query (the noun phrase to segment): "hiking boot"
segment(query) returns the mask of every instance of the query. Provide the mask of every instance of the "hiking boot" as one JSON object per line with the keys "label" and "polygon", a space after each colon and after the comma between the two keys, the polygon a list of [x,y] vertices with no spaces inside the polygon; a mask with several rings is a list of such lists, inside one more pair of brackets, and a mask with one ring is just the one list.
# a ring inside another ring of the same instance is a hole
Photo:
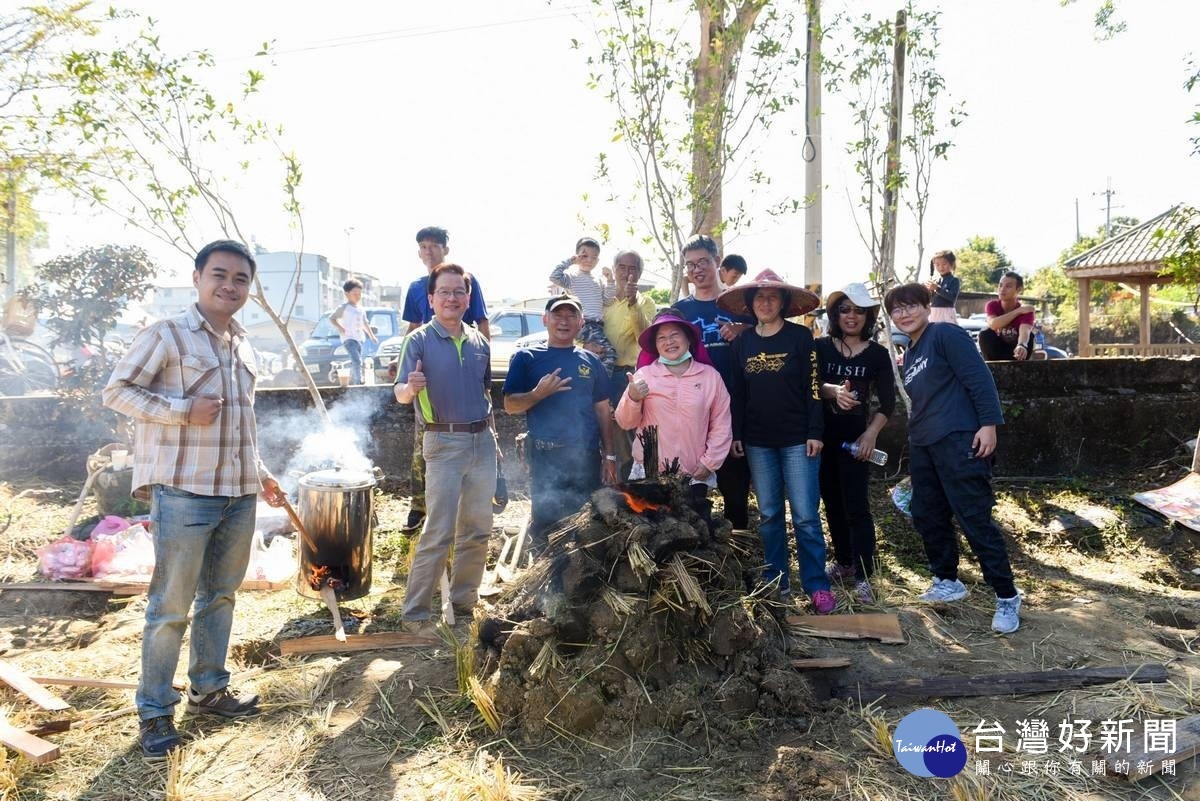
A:
{"label": "hiking boot", "polygon": [[139,729],[139,742],[144,760],[149,761],[158,761],[166,759],[169,753],[182,745],[181,739],[174,725],[172,716],[166,715],[151,718],[141,721]]}
{"label": "hiking boot", "polygon": [[240,718],[258,714],[259,710],[257,706],[259,699],[257,694],[238,695],[226,687],[205,695],[201,696],[189,688],[188,693],[187,712],[194,714],[205,714],[218,716],[226,718]]}
{"label": "hiking boot", "polygon": [[833,592],[829,590],[819,590],[812,593],[810,597],[814,611],[818,614],[823,615],[831,614],[835,610],[837,603],[836,598]]}
{"label": "hiking boot", "polygon": [[960,600],[966,597],[968,591],[959,579],[952,580],[935,578],[931,587],[925,592],[919,596],[919,600],[929,602],[951,602]]}
{"label": "hiking boot", "polygon": [[409,513],[406,522],[400,531],[408,533],[416,531],[420,529],[425,519],[425,512],[420,510],[412,509]]}
{"label": "hiking boot", "polygon": [[997,598],[996,607],[991,626],[992,630],[1001,634],[1014,633],[1020,626],[1019,611],[1021,604],[1021,597],[1017,595],[1011,598]]}
{"label": "hiking boot", "polygon": [[454,614],[457,619],[466,618],[472,618],[476,604],[453,604],[452,607]]}
{"label": "hiking boot", "polygon": [[401,621],[399,630],[404,633],[426,636],[437,636],[436,624],[430,618],[424,619],[405,619]]}
{"label": "hiking boot", "polygon": [[862,579],[855,582],[853,592],[856,599],[863,604],[873,604],[875,600],[869,580]]}
{"label": "hiking boot", "polygon": [[834,583],[843,581],[855,577],[855,567],[841,565],[835,562],[831,562],[827,564],[826,573],[830,581]]}

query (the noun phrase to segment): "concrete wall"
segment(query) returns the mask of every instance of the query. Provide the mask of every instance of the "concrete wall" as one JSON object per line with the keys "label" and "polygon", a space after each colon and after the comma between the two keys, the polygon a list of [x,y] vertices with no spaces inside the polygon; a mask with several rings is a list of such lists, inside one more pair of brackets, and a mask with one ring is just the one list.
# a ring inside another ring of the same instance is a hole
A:
{"label": "concrete wall", "polygon": [[[1195,436],[1200,424],[1200,359],[1157,359],[1112,358],[1059,360],[1021,364],[999,362],[991,365],[1004,405],[1007,422],[999,431],[998,475],[1084,475],[1109,472],[1156,463],[1178,452],[1179,443]],[[120,421],[103,409],[90,416],[48,398],[0,398],[0,480],[25,484],[32,480],[82,479],[86,455],[113,439],[112,427]],[[365,452],[392,482],[407,482],[412,443],[413,414],[411,407],[395,404],[388,386],[324,389],[323,396],[334,417],[343,420],[346,432],[364,432]],[[258,392],[257,409],[264,458],[274,471],[283,471],[313,424],[311,400],[303,389],[268,389]],[[501,445],[507,456],[506,473],[516,489],[526,482],[514,453],[514,437],[524,429],[524,415],[513,417],[496,412]],[[904,418],[900,411],[881,435],[880,447],[892,454],[892,466],[904,452]],[[324,437],[327,446],[338,437]]]}

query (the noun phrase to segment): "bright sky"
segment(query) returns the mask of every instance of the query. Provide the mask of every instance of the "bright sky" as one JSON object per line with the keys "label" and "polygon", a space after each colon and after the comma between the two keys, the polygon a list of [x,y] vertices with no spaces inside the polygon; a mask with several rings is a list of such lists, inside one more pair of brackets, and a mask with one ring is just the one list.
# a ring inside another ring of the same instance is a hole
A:
{"label": "bright sky", "polygon": [[[303,162],[306,250],[399,284],[421,272],[412,235],[424,224],[441,224],[451,232],[451,256],[479,275],[490,303],[543,293],[547,273],[588,230],[578,219],[626,228],[622,211],[584,202],[608,192],[593,179],[596,154],[610,146],[612,111],[600,92],[587,89],[584,55],[568,43],[592,39],[591,4],[585,0],[530,0],[378,3],[370,2],[269,4],[212,0],[202,5],[147,1],[138,6],[159,20],[163,43],[169,49],[209,48],[230,75],[243,73],[261,41],[275,39],[275,66],[269,67],[256,112],[286,127],[285,140]],[[1117,6],[1129,29],[1110,42],[1095,41],[1091,17],[1100,0],[1083,0],[1063,9],[1057,0],[962,0],[943,3],[941,67],[950,97],[965,101],[969,117],[956,134],[950,160],[937,164],[926,232],[926,251],[962,246],[972,234],[992,234],[1023,273],[1052,262],[1074,237],[1076,197],[1085,234],[1103,224],[1106,181],[1115,189],[1113,213],[1147,219],[1179,201],[1199,202],[1200,156],[1191,156],[1190,136],[1200,136],[1200,126],[1185,123],[1200,104],[1200,88],[1189,97],[1182,86],[1200,25],[1200,3],[1183,0],[1127,0]],[[826,94],[824,124],[824,281],[826,289],[866,277],[870,259],[853,223],[857,180],[844,152],[849,133],[844,104]],[[754,272],[769,266],[797,283],[803,279],[803,214],[774,220],[759,212],[752,227],[726,242],[726,251],[745,254]],[[245,227],[269,250],[294,248],[273,177],[236,198]],[[781,192],[804,195],[799,113],[773,128],[759,160]],[[51,243],[40,258],[115,239],[136,240],[108,221],[92,220],[47,204]],[[825,1],[824,18],[849,5],[892,16],[899,2]],[[901,219],[898,264],[915,259],[915,226]],[[616,172],[629,170],[626,154],[617,148],[610,158]],[[185,268],[177,254],[157,247],[165,265]],[[627,239],[618,235],[602,258]]]}

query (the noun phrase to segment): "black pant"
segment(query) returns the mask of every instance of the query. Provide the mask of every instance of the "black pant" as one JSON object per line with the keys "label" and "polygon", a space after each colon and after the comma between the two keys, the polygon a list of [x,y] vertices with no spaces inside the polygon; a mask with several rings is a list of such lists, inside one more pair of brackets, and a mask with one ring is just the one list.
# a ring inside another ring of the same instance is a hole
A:
{"label": "black pant", "polygon": [[[1014,351],[1018,344],[1011,344],[1002,339],[998,333],[989,328],[981,330],[978,337],[979,347],[984,358],[989,361],[1006,360],[1014,360]],[[1027,342],[1021,344],[1025,345],[1027,355],[1032,354],[1034,337],[1031,331]]]}
{"label": "black pant", "polygon": [[748,511],[748,502],[750,487],[750,472],[747,459],[730,455],[717,472],[717,484],[724,503],[724,515],[734,529],[745,529],[749,528]]}
{"label": "black pant", "polygon": [[579,511],[601,484],[600,458],[598,448],[575,445],[553,448],[539,447],[539,442],[530,437],[527,446],[527,454],[530,466],[531,517],[528,531],[531,545],[537,550],[544,550],[547,544],[547,535],[558,521]]}
{"label": "black pant", "polygon": [[975,432],[963,431],[949,434],[931,445],[922,446],[910,443],[910,469],[913,493],[910,507],[914,525],[922,538],[931,570],[936,578],[952,580],[957,579],[959,548],[953,518],[957,520],[981,567],[984,578],[1000,598],[1010,598],[1017,595],[1004,539],[992,519],[993,496],[990,460],[974,458],[971,445]]}
{"label": "black pant", "polygon": [[859,461],[841,447],[842,442],[855,440],[839,437],[824,442],[819,473],[820,491],[837,564],[854,567],[856,579],[866,579],[872,575],[876,541],[875,527],[869,504],[869,462]]}

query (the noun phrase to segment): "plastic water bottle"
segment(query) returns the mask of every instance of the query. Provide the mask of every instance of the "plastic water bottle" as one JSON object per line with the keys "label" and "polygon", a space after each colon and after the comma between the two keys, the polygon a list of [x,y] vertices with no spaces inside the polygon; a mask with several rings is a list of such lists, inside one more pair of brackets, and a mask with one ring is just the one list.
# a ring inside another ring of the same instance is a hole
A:
{"label": "plastic water bottle", "polygon": [[1044,351],[1045,347],[1045,337],[1041,326],[1039,323],[1035,328],[1035,349]]}
{"label": "plastic water bottle", "polygon": [[[868,460],[877,465],[881,466],[885,465],[888,459],[888,453],[878,449],[873,449]],[[843,442],[841,447],[853,456],[858,457],[860,450],[857,442]]]}

